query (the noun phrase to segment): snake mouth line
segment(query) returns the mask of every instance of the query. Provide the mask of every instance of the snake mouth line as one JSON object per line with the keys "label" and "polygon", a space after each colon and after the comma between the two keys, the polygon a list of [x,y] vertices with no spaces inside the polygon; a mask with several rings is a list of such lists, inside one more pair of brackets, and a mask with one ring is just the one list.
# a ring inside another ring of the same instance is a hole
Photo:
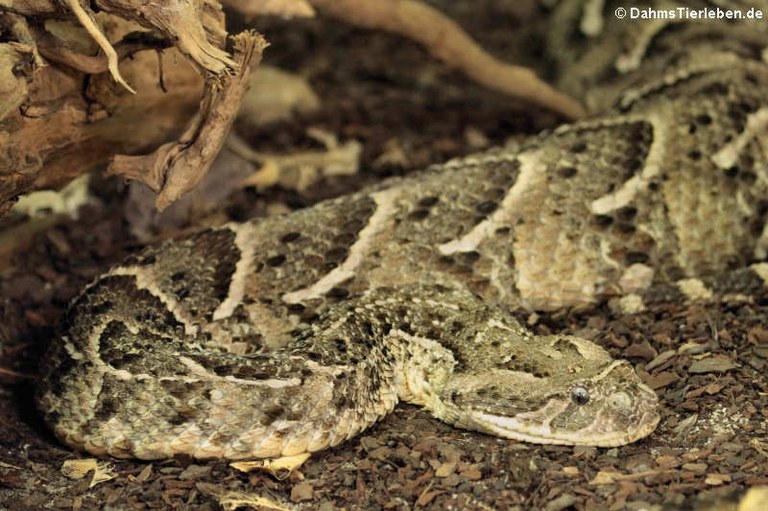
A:
{"label": "snake mouth line", "polygon": [[649,410],[642,415],[636,426],[630,430],[621,431],[599,432],[589,431],[589,427],[580,430],[568,431],[558,430],[547,425],[528,425],[516,419],[496,416],[480,412],[473,412],[470,419],[478,425],[480,429],[494,435],[515,440],[539,444],[608,447],[616,447],[630,444],[648,436],[655,430],[660,420],[660,415],[654,410]]}

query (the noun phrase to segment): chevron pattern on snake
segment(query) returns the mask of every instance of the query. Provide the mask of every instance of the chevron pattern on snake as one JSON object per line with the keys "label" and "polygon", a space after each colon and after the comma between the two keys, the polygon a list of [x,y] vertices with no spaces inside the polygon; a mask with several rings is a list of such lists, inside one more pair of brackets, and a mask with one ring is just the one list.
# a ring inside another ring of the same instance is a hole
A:
{"label": "chevron pattern on snake", "polygon": [[[516,145],[454,160],[413,176],[395,180],[286,215],[223,226],[144,250],[98,279],[76,299],[43,361],[37,401],[46,421],[65,444],[100,455],[153,459],[183,454],[200,458],[269,457],[321,450],[351,438],[405,400],[423,406],[438,418],[457,426],[522,441],[616,447],[650,435],[659,421],[657,398],[624,361],[614,361],[596,344],[570,336],[533,336],[510,315],[511,310],[550,310],[629,296],[633,307],[662,283],[689,296],[707,280],[693,280],[744,267],[738,282],[764,286],[768,205],[768,68],[762,56],[768,41],[764,33],[734,23],[726,37],[713,23],[657,26],[637,35],[638,27],[614,23],[606,16],[601,30],[587,38],[582,53],[566,59],[591,68],[590,76],[565,67],[561,74],[595,111],[592,118],[556,129]],[[553,22],[570,13],[572,28],[584,14],[583,5],[564,1]]]}

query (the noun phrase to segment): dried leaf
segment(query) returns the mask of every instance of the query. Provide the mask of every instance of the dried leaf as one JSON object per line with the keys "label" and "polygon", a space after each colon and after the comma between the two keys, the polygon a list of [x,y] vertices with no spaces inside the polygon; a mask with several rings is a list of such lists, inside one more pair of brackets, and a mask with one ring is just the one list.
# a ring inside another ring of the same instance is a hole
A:
{"label": "dried leaf", "polygon": [[668,350],[660,353],[652,360],[646,365],[646,371],[650,372],[656,368],[661,366],[676,356],[676,352],[673,350]]}
{"label": "dried leaf", "polygon": [[260,126],[279,121],[289,120],[297,113],[304,115],[317,111],[320,105],[320,100],[305,78],[297,74],[287,72],[272,66],[261,65],[251,73],[249,80],[250,87],[243,97],[237,116],[240,122],[244,121],[247,125]]}
{"label": "dried leaf", "polygon": [[70,182],[66,187],[58,191],[39,191],[22,196],[12,209],[13,212],[25,214],[32,218],[62,214],[77,218],[78,209],[87,202],[91,196],[88,188],[90,180],[90,174],[84,174]]}
{"label": "dried leaf", "polygon": [[279,183],[283,187],[300,191],[305,190],[324,176],[352,175],[358,172],[362,146],[357,140],[350,140],[340,145],[334,135],[318,129],[309,129],[308,134],[326,145],[326,151],[304,151],[286,155],[280,155],[255,152],[236,134],[231,134],[227,141],[227,147],[240,156],[250,161],[263,163],[263,168],[242,182],[241,186],[255,186],[260,189]]}
{"label": "dried leaf", "polygon": [[292,511],[293,507],[287,507],[270,499],[256,495],[253,495],[242,492],[230,492],[217,497],[220,506],[226,511],[232,511],[244,507],[268,511]]}
{"label": "dried leaf", "polygon": [[714,486],[722,485],[727,482],[731,482],[732,478],[731,474],[726,474],[714,473],[712,474],[708,474],[704,482],[709,485]]}
{"label": "dried leaf", "polygon": [[691,427],[698,421],[699,415],[697,414],[693,414],[688,417],[677,424],[674,429],[675,432],[678,436],[686,434]]}
{"label": "dried leaf", "polygon": [[457,462],[445,462],[440,465],[436,470],[434,475],[439,478],[443,478],[447,477],[455,472],[458,464]]}
{"label": "dried leaf", "polygon": [[147,464],[136,477],[136,480],[140,482],[144,482],[148,480],[151,475],[152,470],[153,466],[152,464]]}
{"label": "dried leaf", "polygon": [[738,367],[733,360],[726,356],[720,355],[715,355],[710,357],[695,361],[691,365],[688,369],[689,374],[701,374],[715,372],[726,372],[737,367]]}
{"label": "dried leaf", "polygon": [[280,458],[238,462],[231,463],[230,466],[243,472],[251,472],[255,470],[262,470],[268,472],[274,477],[281,480],[286,478],[292,472],[296,470],[308,460],[311,455],[310,453],[303,453],[298,455],[281,457]]}
{"label": "dried leaf", "polygon": [[600,485],[613,484],[621,478],[622,474],[618,472],[608,471],[599,471],[597,475],[588,483],[591,485]]}
{"label": "dried leaf", "polygon": [[436,489],[434,490],[431,489],[431,484],[420,494],[415,503],[417,507],[421,507],[429,505],[436,497],[446,492],[445,491]]}
{"label": "dried leaf", "polygon": [[598,474],[587,484],[594,485],[602,485],[613,484],[622,481],[631,481],[667,472],[663,470],[648,470],[646,471],[628,474],[624,474],[614,471],[599,471]]}
{"label": "dried leaf", "polygon": [[312,485],[306,482],[301,482],[292,487],[290,497],[292,502],[299,502],[312,500],[314,493],[314,489]]}
{"label": "dried leaf", "polygon": [[113,470],[112,463],[101,461],[95,458],[89,458],[87,459],[77,459],[65,461],[62,466],[61,471],[64,476],[76,480],[81,479],[91,472],[93,473],[89,486],[91,488],[101,483],[115,478],[117,475]]}
{"label": "dried leaf", "polygon": [[209,483],[200,482],[195,485],[198,490],[217,499],[222,509],[226,511],[233,511],[240,508],[249,508],[261,510],[278,511],[292,511],[294,508],[274,501],[268,498],[243,492],[226,491],[219,486]]}

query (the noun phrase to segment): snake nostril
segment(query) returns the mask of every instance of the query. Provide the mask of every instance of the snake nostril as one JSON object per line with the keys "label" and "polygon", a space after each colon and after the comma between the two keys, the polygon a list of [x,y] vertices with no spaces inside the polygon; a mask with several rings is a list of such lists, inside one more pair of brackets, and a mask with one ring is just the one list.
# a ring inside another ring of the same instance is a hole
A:
{"label": "snake nostril", "polygon": [[616,392],[610,396],[609,401],[611,407],[619,411],[632,409],[633,401],[631,397],[625,392]]}

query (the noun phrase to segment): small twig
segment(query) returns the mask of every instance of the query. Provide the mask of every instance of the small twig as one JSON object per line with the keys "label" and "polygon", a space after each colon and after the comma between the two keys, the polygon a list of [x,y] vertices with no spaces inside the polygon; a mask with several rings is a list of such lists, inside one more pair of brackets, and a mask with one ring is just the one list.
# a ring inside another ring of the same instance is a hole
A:
{"label": "small twig", "polygon": [[[66,47],[63,42],[53,35],[45,31],[41,31],[37,34],[38,38],[37,46],[42,56],[49,60],[72,68],[87,74],[98,74],[109,70],[109,61],[103,56],[90,56],[81,54]],[[160,50],[170,47],[171,42],[154,37],[147,33],[141,32],[134,37],[131,33],[113,46],[119,61],[138,52],[148,50]]]}
{"label": "small twig", "polygon": [[132,93],[137,93],[121,76],[118,66],[118,55],[114,48],[93,20],[81,5],[78,0],[62,0],[64,4],[69,7],[80,23],[96,42],[105,54],[108,62],[108,69],[114,80]]}
{"label": "small twig", "polygon": [[9,369],[0,366],[0,377],[5,378],[11,381],[26,380],[34,380],[35,376],[30,374],[22,373]]}

